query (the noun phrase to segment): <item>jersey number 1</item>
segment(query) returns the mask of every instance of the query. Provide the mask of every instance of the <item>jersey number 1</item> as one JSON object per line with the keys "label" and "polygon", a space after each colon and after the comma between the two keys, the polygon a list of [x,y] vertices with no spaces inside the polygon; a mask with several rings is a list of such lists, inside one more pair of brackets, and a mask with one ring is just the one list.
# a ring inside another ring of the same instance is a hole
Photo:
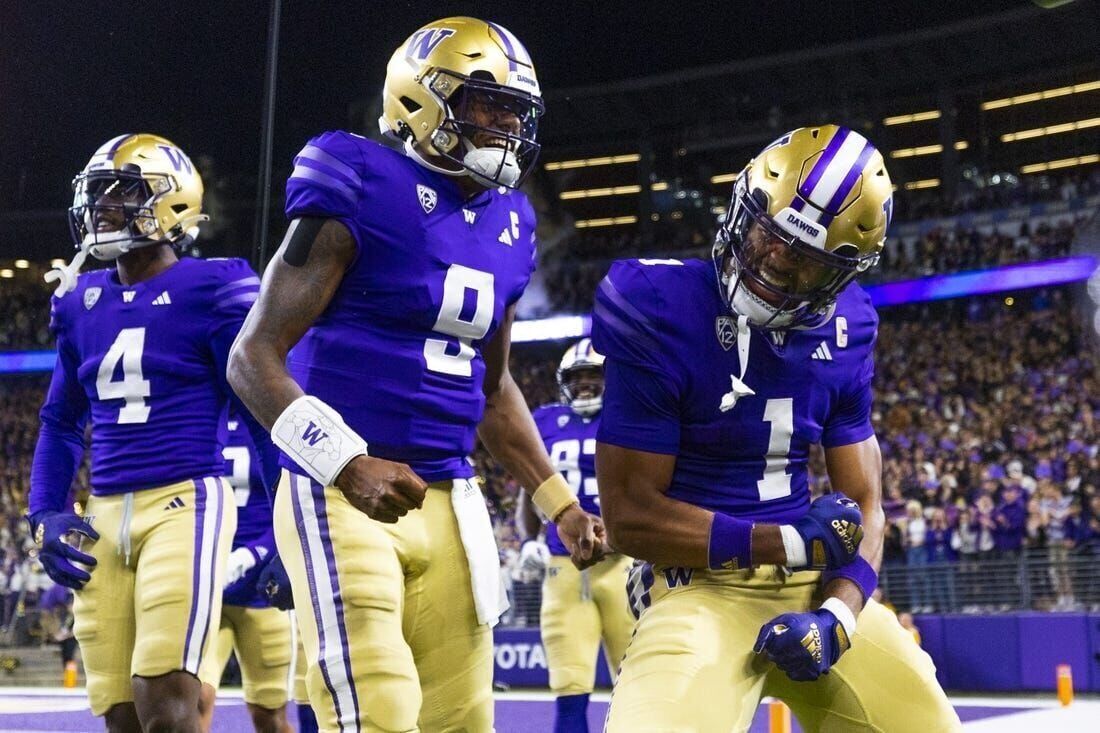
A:
{"label": "jersey number 1", "polygon": [[789,398],[767,399],[763,420],[769,424],[769,440],[763,477],[758,483],[758,490],[761,501],[765,501],[789,496],[792,492],[791,477],[787,472],[789,461],[790,446],[793,432],[793,399]]}
{"label": "jersey number 1", "polygon": [[[97,393],[100,400],[124,399],[125,405],[120,409],[117,424],[141,424],[147,422],[151,410],[145,399],[150,395],[150,382],[143,377],[141,363],[146,329],[141,327],[122,329],[104,357],[99,367],[96,382]],[[122,380],[113,379],[120,360],[122,364]]]}

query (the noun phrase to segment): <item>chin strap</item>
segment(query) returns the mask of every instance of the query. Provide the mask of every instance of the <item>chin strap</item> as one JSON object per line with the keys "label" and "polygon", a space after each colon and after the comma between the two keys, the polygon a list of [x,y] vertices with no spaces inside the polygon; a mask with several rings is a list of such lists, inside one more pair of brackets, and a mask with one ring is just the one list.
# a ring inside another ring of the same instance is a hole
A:
{"label": "chin strap", "polygon": [[53,268],[43,276],[46,283],[58,282],[57,286],[54,291],[54,296],[60,298],[75,288],[80,270],[87,257],[87,251],[80,249],[69,264]]}

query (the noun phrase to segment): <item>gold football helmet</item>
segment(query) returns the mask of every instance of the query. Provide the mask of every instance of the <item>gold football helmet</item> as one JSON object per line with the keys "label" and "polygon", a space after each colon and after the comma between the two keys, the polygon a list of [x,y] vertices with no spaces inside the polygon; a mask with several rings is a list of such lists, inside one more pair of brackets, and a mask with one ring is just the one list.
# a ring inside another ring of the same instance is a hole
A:
{"label": "gold football helmet", "polygon": [[604,390],[603,366],[606,358],[594,349],[590,338],[584,338],[569,348],[563,357],[557,370],[556,375],[562,399],[577,414],[584,417],[592,416],[601,410]]}
{"label": "gold football helmet", "polygon": [[712,250],[721,289],[732,310],[757,326],[774,329],[813,328],[830,318],[838,295],[854,277],[877,263],[892,213],[892,185],[881,153],[859,133],[835,124],[795,129],[766,146],[743,170],[736,181],[731,204]]}
{"label": "gold football helmet", "polygon": [[128,134],[116,137],[101,146],[73,181],[74,197],[69,219],[75,246],[100,260],[112,260],[131,249],[162,243],[178,244],[185,236],[195,237],[199,223],[208,219],[202,212],[203,184],[199,174],[186,154],[167,139],[152,134]]}
{"label": "gold football helmet", "polygon": [[[388,65],[383,94],[383,112],[378,123],[383,133],[402,142],[406,154],[427,168],[448,175],[470,175],[485,185],[518,188],[533,168],[540,146],[536,141],[538,120],[544,110],[539,84],[528,52],[515,36],[500,25],[466,17],[450,17],[421,27],[395,51]],[[428,158],[443,158],[455,167],[443,167]]]}

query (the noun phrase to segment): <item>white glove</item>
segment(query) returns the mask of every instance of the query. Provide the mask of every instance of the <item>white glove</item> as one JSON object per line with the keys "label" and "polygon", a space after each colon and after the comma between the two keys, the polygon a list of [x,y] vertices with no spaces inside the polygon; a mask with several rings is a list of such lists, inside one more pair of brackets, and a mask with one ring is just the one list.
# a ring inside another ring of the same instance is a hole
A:
{"label": "white glove", "polygon": [[242,547],[232,551],[228,558],[224,587],[227,587],[241,579],[248,571],[256,565],[256,558],[253,552],[247,547]]}
{"label": "white glove", "polygon": [[543,542],[539,540],[528,540],[523,545],[520,552],[519,561],[519,566],[522,570],[539,572],[544,570],[549,564],[551,555],[547,545]]}

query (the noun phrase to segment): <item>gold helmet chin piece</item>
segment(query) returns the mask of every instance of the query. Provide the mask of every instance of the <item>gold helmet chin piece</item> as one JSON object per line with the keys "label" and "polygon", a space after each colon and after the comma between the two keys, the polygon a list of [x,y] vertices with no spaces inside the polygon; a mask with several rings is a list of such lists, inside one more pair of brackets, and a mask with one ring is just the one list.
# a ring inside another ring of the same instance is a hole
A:
{"label": "gold helmet chin piece", "polygon": [[186,237],[195,238],[199,223],[209,219],[202,213],[203,183],[200,175],[187,155],[170,140],[151,134],[127,134],[113,138],[100,147],[73,181],[74,199],[69,218],[74,244],[82,252],[103,260],[111,260],[132,249],[158,244],[178,244]]}
{"label": "gold helmet chin piece", "polygon": [[[383,111],[378,123],[383,133],[403,143],[405,153],[427,168],[449,175],[472,175],[485,185],[517,188],[533,168],[540,149],[536,141],[538,120],[544,110],[540,88],[529,53],[515,36],[501,25],[468,17],[450,17],[423,26],[398,47],[389,61],[383,93]],[[507,118],[507,124],[476,124],[473,108],[492,108],[494,121]]]}
{"label": "gold helmet chin piece", "polygon": [[877,263],[892,213],[892,185],[881,153],[860,133],[833,124],[795,129],[769,144],[748,164],[735,183],[733,199],[715,243],[714,254],[720,285],[733,310],[756,325],[768,328],[811,328],[830,317],[838,295],[854,277]]}

